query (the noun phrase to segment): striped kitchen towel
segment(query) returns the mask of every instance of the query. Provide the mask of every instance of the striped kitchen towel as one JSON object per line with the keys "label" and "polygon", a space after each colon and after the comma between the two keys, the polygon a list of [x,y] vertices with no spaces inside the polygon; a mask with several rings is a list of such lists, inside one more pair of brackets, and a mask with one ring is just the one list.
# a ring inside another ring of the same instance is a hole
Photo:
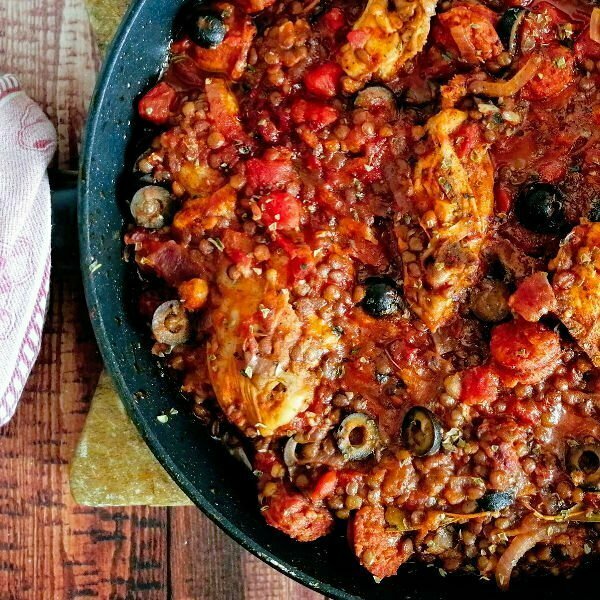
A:
{"label": "striped kitchen towel", "polygon": [[56,148],[56,135],[53,127],[42,111],[20,88],[18,80],[12,75],[0,76],[0,425],[5,424],[12,416],[39,350],[49,288],[51,220],[50,191],[46,170]]}

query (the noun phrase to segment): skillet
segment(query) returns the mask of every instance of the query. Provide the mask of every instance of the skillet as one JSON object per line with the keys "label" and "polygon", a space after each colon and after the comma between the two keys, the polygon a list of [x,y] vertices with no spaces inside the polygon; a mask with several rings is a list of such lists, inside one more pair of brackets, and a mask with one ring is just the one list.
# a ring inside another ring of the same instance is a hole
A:
{"label": "skillet", "polygon": [[[137,0],[132,3],[108,54],[92,100],[84,140],[79,178],[78,222],[81,268],[90,316],[103,358],[129,414],[156,457],[195,504],[211,519],[244,547],[277,569],[307,586],[333,598],[448,600],[472,598],[485,594],[488,599],[537,597],[546,599],[573,598],[589,594],[598,585],[591,568],[582,567],[572,579],[544,576],[514,581],[509,594],[499,592],[493,583],[468,576],[441,577],[435,569],[413,566],[402,567],[399,575],[378,584],[358,564],[348,549],[344,531],[338,530],[328,537],[309,544],[298,543],[266,525],[258,510],[254,477],[215,440],[191,414],[175,383],[163,371],[150,352],[151,341],[147,331],[137,322],[133,303],[135,274],[123,259],[122,233],[128,219],[126,200],[131,191],[131,165],[142,149],[138,140],[147,140],[149,132],[136,117],[135,102],[156,80],[165,62],[176,16],[186,0]],[[180,411],[163,424],[155,418],[172,407]]]}

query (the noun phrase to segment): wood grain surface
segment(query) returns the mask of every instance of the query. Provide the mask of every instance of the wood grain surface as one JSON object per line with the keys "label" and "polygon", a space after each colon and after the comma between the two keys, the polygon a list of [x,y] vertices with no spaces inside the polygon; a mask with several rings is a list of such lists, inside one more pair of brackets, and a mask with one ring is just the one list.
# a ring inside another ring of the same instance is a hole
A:
{"label": "wood grain surface", "polygon": [[[31,376],[17,413],[11,423],[0,430],[0,600],[51,600],[91,598],[110,599],[199,600],[315,600],[321,597],[284,577],[239,547],[192,507],[165,509],[142,507],[106,509],[79,507],[73,503],[68,486],[68,466],[102,366],[89,324],[77,271],[54,265],[51,301],[40,358]],[[82,0],[0,0],[0,72],[15,72],[25,89],[49,113],[59,132],[58,165],[64,168],[76,168],[80,137],[99,62],[99,58]]]}

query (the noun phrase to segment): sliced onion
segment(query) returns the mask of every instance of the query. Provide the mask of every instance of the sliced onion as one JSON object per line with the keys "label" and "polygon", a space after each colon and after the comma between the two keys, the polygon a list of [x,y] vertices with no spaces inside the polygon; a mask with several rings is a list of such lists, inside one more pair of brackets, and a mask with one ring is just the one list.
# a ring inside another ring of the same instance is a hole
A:
{"label": "sliced onion", "polygon": [[469,38],[467,34],[467,30],[464,26],[461,25],[450,28],[450,33],[459,50],[461,57],[469,62],[478,61],[477,51],[473,43]]}
{"label": "sliced onion", "polygon": [[478,95],[482,95],[490,97],[506,97],[513,96],[527,84],[537,73],[542,59],[540,55],[533,55],[527,62],[510,80],[504,81],[474,81],[469,86],[470,93]]}
{"label": "sliced onion", "polygon": [[597,7],[593,9],[590,21],[590,30],[589,35],[591,39],[595,42],[600,43],[600,8]]}
{"label": "sliced onion", "polygon": [[524,555],[527,552],[540,542],[549,539],[553,535],[559,532],[561,528],[556,525],[551,526],[545,526],[539,529],[534,529],[528,532],[515,536],[508,547],[498,561],[495,571],[495,575],[497,584],[500,589],[507,590],[512,572],[519,561]]}
{"label": "sliced onion", "polygon": [[296,452],[298,444],[294,437],[290,437],[286,443],[284,449],[283,455],[285,464],[289,467],[295,466],[298,462],[298,460]]}

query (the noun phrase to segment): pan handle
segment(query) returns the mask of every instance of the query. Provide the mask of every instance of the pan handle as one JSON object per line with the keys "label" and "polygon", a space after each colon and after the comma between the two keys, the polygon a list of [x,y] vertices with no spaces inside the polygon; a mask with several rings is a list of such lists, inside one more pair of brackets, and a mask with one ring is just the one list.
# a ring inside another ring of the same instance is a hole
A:
{"label": "pan handle", "polygon": [[48,173],[50,182],[52,214],[52,236],[51,240],[54,268],[70,270],[79,268],[79,256],[77,222],[77,206],[78,192],[77,188],[78,172],[53,169],[49,169]]}

